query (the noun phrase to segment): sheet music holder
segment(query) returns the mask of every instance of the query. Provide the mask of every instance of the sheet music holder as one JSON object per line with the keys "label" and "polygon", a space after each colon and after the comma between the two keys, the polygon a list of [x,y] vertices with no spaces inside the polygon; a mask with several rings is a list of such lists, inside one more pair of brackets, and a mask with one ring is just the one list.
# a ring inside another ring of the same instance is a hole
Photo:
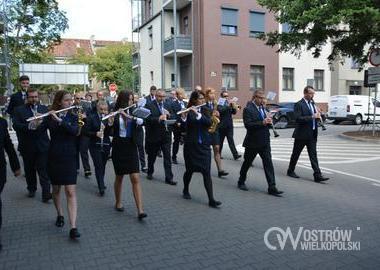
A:
{"label": "sheet music holder", "polygon": [[142,107],[140,107],[133,110],[132,115],[139,118],[146,119],[151,113],[149,109]]}

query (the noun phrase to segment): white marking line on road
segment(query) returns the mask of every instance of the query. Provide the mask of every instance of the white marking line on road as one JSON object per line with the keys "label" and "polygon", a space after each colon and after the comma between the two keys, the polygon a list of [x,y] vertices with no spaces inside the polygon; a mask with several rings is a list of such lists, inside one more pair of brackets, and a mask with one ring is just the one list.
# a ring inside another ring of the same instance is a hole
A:
{"label": "white marking line on road", "polygon": [[341,174],[353,177],[362,179],[373,182],[380,184],[380,180],[362,176],[360,175],[353,174],[341,171],[327,168],[323,167],[320,167],[320,169]]}
{"label": "white marking line on road", "polygon": [[379,187],[380,187],[380,184],[372,183],[372,185]]}
{"label": "white marking line on road", "polygon": [[[335,160],[351,160],[354,158],[350,157],[341,157],[329,156],[325,156],[318,154],[318,159],[322,159]],[[278,158],[290,158],[291,155],[282,155],[272,154],[273,157]],[[308,155],[306,154],[300,156],[301,160],[303,157],[303,159],[308,158]]]}
{"label": "white marking line on road", "polygon": [[[346,146],[328,145],[324,145],[318,144],[317,147],[319,149],[338,149],[345,150],[345,149],[357,151],[376,151],[380,150],[380,147],[360,147]],[[272,143],[271,147],[273,148],[282,149],[288,149],[293,148],[293,145],[273,145]]]}
{"label": "white marking line on road", "polygon": [[[360,156],[376,157],[380,155],[377,153],[370,153],[366,152],[360,153],[361,152],[355,153],[347,153],[340,151],[326,151],[322,150],[317,152],[318,156],[322,155],[343,156],[351,156],[355,157],[357,156],[362,157]],[[272,149],[272,152],[271,150],[272,155],[285,154],[291,154],[292,152],[291,150],[287,151],[284,150]],[[304,154],[306,155],[307,153],[308,152],[304,151],[300,154]]]}
{"label": "white marking line on road", "polygon": [[[303,164],[305,165],[298,165],[296,166],[304,168],[308,169],[313,170],[311,166],[309,165]],[[333,175],[335,173],[327,171],[322,173],[327,174]]]}

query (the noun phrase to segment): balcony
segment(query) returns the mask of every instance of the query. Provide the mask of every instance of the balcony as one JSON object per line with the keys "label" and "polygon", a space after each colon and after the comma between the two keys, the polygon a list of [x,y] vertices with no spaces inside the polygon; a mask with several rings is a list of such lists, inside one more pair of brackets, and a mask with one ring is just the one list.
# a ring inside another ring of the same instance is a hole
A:
{"label": "balcony", "polygon": [[135,69],[139,67],[140,63],[140,59],[139,54],[138,52],[134,52],[132,55],[132,68]]}
{"label": "balcony", "polygon": [[164,56],[167,57],[174,57],[174,38],[176,39],[176,43],[177,49],[176,48],[177,56],[180,57],[186,56],[192,54],[192,41],[191,36],[181,35],[175,36],[177,37],[172,36],[165,40],[164,43]]}
{"label": "balcony", "polygon": [[[190,0],[177,0],[176,5],[176,9],[179,10],[187,6],[187,5],[191,4],[192,1]],[[164,0],[163,8],[166,10],[173,10],[174,6],[173,0]]]}

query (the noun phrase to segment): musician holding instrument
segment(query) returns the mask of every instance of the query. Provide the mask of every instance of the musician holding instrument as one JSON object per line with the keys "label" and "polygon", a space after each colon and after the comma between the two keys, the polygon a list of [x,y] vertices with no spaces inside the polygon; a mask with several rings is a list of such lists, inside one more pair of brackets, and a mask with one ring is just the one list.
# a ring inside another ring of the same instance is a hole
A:
{"label": "musician holding instrument", "polygon": [[89,149],[91,157],[93,161],[98,188],[100,196],[104,196],[106,187],[104,183],[105,170],[107,161],[110,153],[110,149],[111,145],[110,138],[105,132],[105,125],[102,121],[103,117],[108,114],[108,104],[104,101],[98,101],[97,104],[97,112],[89,114],[83,131],[84,135],[89,138]]}
{"label": "musician holding instrument", "polygon": [[150,110],[151,114],[146,120],[145,130],[146,130],[145,146],[148,159],[148,164],[147,179],[153,180],[154,166],[159,150],[162,150],[165,175],[165,183],[171,185],[175,185],[178,183],[173,180],[172,166],[170,153],[171,145],[171,128],[166,122],[176,115],[171,115],[167,108],[164,107],[165,92],[160,88],[156,93],[155,99],[149,103],[147,103],[144,107]]}
{"label": "musician holding instrument", "polygon": [[303,91],[304,97],[294,105],[294,111],[296,122],[296,126],[293,134],[294,142],[293,149],[287,173],[288,176],[294,178],[300,178],[295,172],[295,168],[300,155],[304,147],[306,146],[311,164],[314,172],[314,181],[318,183],[329,180],[329,178],[323,176],[319,167],[317,153],[318,121],[321,121],[321,115],[314,103],[313,98],[315,94],[315,89],[311,86],[306,86]]}
{"label": "musician holding instrument", "polygon": [[[147,171],[145,154],[144,145],[144,138],[145,138],[143,126],[142,125],[138,125],[136,128],[137,135],[136,135],[138,151],[139,155],[140,167],[142,172],[146,173]],[[139,104],[139,96],[136,94],[134,94],[134,103],[136,106],[137,107],[141,106],[141,107],[145,105],[143,104]]]}
{"label": "musician holding instrument", "polygon": [[256,90],[253,95],[252,101],[247,103],[247,105],[243,111],[243,119],[244,125],[247,131],[243,144],[245,148],[244,159],[240,172],[240,177],[237,185],[239,189],[246,191],[249,190],[245,184],[247,176],[247,173],[257,155],[261,157],[266,178],[268,185],[268,194],[279,197],[284,193],[276,188],[276,184],[273,164],[271,155],[270,136],[269,128],[273,123],[272,118],[267,117],[265,109],[263,105],[265,100],[264,91],[260,90]]}
{"label": "musician holding instrument", "polygon": [[235,146],[234,137],[234,131],[232,115],[235,115],[239,109],[239,106],[233,101],[229,99],[229,94],[227,90],[222,91],[220,97],[224,100],[224,104],[218,104],[217,108],[219,112],[220,116],[219,132],[220,138],[220,154],[222,154],[222,150],[225,138],[227,137],[228,144],[234,158],[234,160],[238,160],[241,156],[237,151]]}
{"label": "musician holding instrument", "polygon": [[[82,131],[82,129],[80,129],[78,142],[78,146],[80,158],[78,157],[77,169],[79,172],[80,164],[80,160],[81,158],[85,177],[87,178],[92,175],[91,169],[89,161],[89,137],[85,136]],[[77,106],[78,107],[73,110],[78,114],[79,123],[83,126],[87,120],[87,115],[91,113],[91,103],[86,102],[87,107],[83,107],[83,103],[85,103],[82,99],[80,94],[76,93],[74,96],[74,101],[73,105]]]}
{"label": "musician holding instrument", "polygon": [[208,130],[210,134],[211,138],[211,144],[213,149],[214,157],[218,172],[218,177],[220,177],[228,175],[229,174],[222,169],[222,164],[220,150],[220,138],[218,128],[218,126],[220,122],[220,115],[217,109],[216,94],[216,93],[215,89],[211,88],[207,88],[204,93],[205,98],[207,103],[207,107],[211,112],[211,118],[212,124]]}
{"label": "musician holding instrument", "polygon": [[[177,122],[174,124],[173,129],[173,140],[172,159],[172,163],[174,164],[178,164],[177,157],[178,152],[179,150],[179,146],[183,141],[183,135],[185,132],[185,130],[181,120],[181,116],[177,114]],[[176,93],[177,99],[172,102],[172,110],[174,114],[186,108],[187,106],[187,102],[183,100],[186,98],[186,94],[184,89],[182,88],[178,88],[177,90],[176,88]]]}
{"label": "musician holding instrument", "polygon": [[18,134],[19,150],[23,159],[25,176],[27,185],[28,197],[33,198],[35,195],[37,188],[37,172],[42,191],[42,201],[46,203],[52,198],[50,182],[47,171],[48,157],[48,151],[50,142],[47,131],[47,118],[43,118],[28,122],[27,119],[48,112],[48,108],[45,106],[40,104],[38,91],[34,89],[28,88],[26,95],[26,104],[20,106],[15,108],[13,116],[13,127]]}
{"label": "musician holding instrument", "polygon": [[201,92],[194,91],[191,95],[187,110],[180,111],[182,120],[186,128],[186,134],[184,140],[184,157],[186,170],[183,177],[184,184],[183,195],[183,199],[191,199],[191,196],[189,192],[189,187],[193,172],[200,172],[203,176],[204,185],[209,199],[209,206],[215,208],[221,205],[220,201],[215,200],[213,193],[213,188],[210,170],[211,170],[211,151],[210,147],[211,141],[211,136],[208,131],[212,123],[210,110],[206,106],[204,96]]}
{"label": "musician holding instrument", "polygon": [[76,225],[77,213],[77,204],[76,187],[77,177],[76,168],[78,155],[77,144],[79,128],[78,123],[78,116],[71,111],[72,97],[70,93],[61,89],[55,94],[48,120],[48,125],[51,139],[48,157],[48,172],[53,188],[53,198],[57,213],[56,227],[64,227],[64,219],[60,193],[62,185],[66,195],[69,218],[71,229],[69,234],[71,239],[76,239],[81,237]]}
{"label": "musician holding instrument", "polygon": [[128,91],[121,91],[118,95],[115,106],[115,112],[119,112],[118,113],[108,118],[106,125],[105,133],[113,136],[112,145],[112,158],[115,174],[114,193],[115,191],[115,210],[121,212],[125,210],[122,204],[122,184],[124,175],[129,175],[132,186],[132,189],[138,213],[137,217],[140,221],[148,215],[143,211],[141,185],[140,185],[139,162],[136,135],[136,127],[143,124],[143,119],[132,116],[132,109],[123,109],[133,105],[133,94]]}

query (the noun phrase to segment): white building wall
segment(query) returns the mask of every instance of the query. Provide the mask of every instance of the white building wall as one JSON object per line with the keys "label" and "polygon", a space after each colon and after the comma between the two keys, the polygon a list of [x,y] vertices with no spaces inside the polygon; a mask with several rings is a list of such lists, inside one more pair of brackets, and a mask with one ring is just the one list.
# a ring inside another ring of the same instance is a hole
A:
{"label": "white building wall", "polygon": [[[154,85],[159,88],[162,88],[161,65],[162,61],[161,60],[162,51],[161,50],[161,16],[157,16],[155,19],[141,29],[140,36],[140,55],[141,65],[140,63],[141,71],[141,93],[147,95],[149,94],[149,90],[152,85]],[[149,33],[148,29],[152,26],[153,33],[153,47],[154,48],[150,49]],[[151,79],[151,71],[153,71],[153,82]]]}

